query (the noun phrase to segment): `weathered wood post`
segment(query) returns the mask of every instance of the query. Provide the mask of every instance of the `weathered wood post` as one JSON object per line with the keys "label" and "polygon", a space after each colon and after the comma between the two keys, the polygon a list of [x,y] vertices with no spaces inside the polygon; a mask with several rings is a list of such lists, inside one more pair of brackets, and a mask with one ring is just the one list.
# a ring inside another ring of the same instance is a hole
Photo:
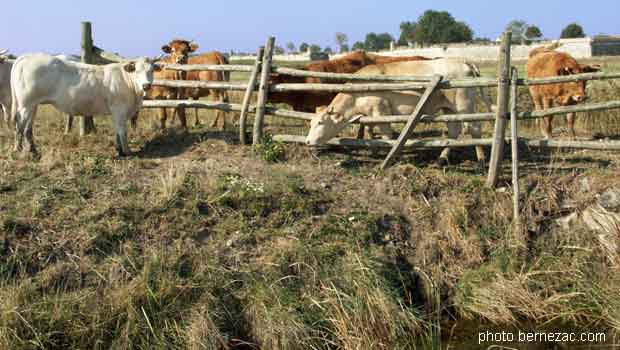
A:
{"label": "weathered wood post", "polygon": [[513,194],[513,222],[517,231],[520,226],[520,206],[519,199],[520,195],[519,174],[519,163],[518,140],[518,112],[517,108],[518,96],[518,70],[514,67],[512,68],[510,109],[511,123],[511,140],[512,162],[512,172]]}
{"label": "weathered wood post", "polygon": [[251,73],[250,78],[248,82],[248,86],[246,90],[242,104],[239,120],[239,131],[240,143],[243,145],[247,144],[246,127],[247,116],[252,94],[254,92],[258,78],[258,75],[260,71],[265,48],[261,47],[257,50],[257,54],[254,66]]}
{"label": "weathered wood post", "polygon": [[411,136],[416,125],[422,116],[422,111],[424,107],[430,99],[431,95],[435,92],[443,77],[439,75],[434,75],[431,81],[427,86],[425,91],[418,102],[414,111],[402,131],[395,144],[381,165],[381,169],[384,170],[391,164],[395,156],[399,154],[406,142]]}
{"label": "weathered wood post", "polygon": [[[93,64],[93,48],[92,27],[91,22],[81,22],[82,29],[81,48],[81,61],[84,63]],[[82,116],[80,119],[80,136],[92,133],[96,131],[95,125],[92,116]]]}
{"label": "weathered wood post", "polygon": [[512,32],[508,31],[503,34],[501,44],[499,55],[498,72],[497,110],[489,168],[488,179],[487,177],[486,187],[496,187],[503,157],[505,138],[505,133],[507,122],[507,118],[510,90],[511,54],[511,48]]}
{"label": "weathered wood post", "polygon": [[265,111],[265,106],[267,101],[269,90],[269,80],[271,71],[272,59],[274,49],[275,39],[274,37],[269,37],[265,46],[263,58],[260,84],[259,86],[253,133],[253,144],[256,145],[261,142],[263,135],[263,131]]}

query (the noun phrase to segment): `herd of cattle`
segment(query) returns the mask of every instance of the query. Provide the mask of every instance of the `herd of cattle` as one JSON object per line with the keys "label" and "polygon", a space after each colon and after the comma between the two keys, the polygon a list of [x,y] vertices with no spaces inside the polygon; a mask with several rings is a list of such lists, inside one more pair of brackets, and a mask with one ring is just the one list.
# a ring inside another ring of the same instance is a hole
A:
{"label": "herd of cattle", "polygon": [[[33,120],[39,104],[52,104],[60,111],[69,115],[112,115],[115,130],[117,150],[121,156],[130,153],[127,140],[127,121],[135,125],[143,99],[195,99],[210,96],[226,103],[228,96],[223,90],[189,88],[173,88],[153,85],[154,79],[212,81],[229,81],[228,72],[200,71],[181,71],[162,68],[161,64],[228,64],[226,57],[217,51],[197,55],[198,44],[184,40],[174,40],[161,47],[165,55],[155,59],[145,58],[100,66],[83,64],[68,56],[53,56],[45,54],[26,54],[11,62],[5,55],[6,51],[0,52],[0,103],[5,121],[15,123],[15,151],[25,149],[36,154],[33,133]],[[421,97],[421,91],[403,91],[398,92],[329,93],[325,92],[274,92],[269,94],[269,102],[289,104],[294,110],[315,113],[305,142],[312,146],[324,144],[362,116],[408,115],[412,113]],[[303,69],[318,72],[347,73],[363,75],[440,75],[445,79],[480,77],[478,66],[468,60],[459,58],[391,57],[357,51],[338,59],[307,64]],[[600,67],[580,64],[568,54],[556,51],[557,45],[535,48],[530,54],[526,69],[528,78],[539,78],[599,71]],[[529,87],[536,110],[579,103],[586,99],[585,81]],[[434,92],[423,113],[432,115],[438,112],[459,113],[474,113],[476,109],[476,92],[473,87]],[[270,83],[323,83],[322,79],[296,77],[272,73]],[[448,122],[448,137],[455,138],[462,132],[462,124]],[[542,125],[541,130],[545,138],[551,138],[551,117],[547,117]],[[465,128],[475,138],[481,137],[480,123],[475,122]],[[393,138],[394,132],[389,125],[376,125],[383,137]],[[184,109],[179,107],[176,112],[183,127],[188,127]],[[574,138],[574,115],[569,114],[567,118],[570,137]],[[167,117],[166,109],[160,108],[161,127],[165,129]],[[476,147],[477,160],[484,163],[485,155],[482,147]],[[449,149],[445,149],[440,156],[440,163],[447,163]],[[221,119],[226,126],[225,116],[219,111],[213,126]],[[491,106],[482,92],[483,100],[489,110]],[[199,123],[197,111],[194,122]]]}

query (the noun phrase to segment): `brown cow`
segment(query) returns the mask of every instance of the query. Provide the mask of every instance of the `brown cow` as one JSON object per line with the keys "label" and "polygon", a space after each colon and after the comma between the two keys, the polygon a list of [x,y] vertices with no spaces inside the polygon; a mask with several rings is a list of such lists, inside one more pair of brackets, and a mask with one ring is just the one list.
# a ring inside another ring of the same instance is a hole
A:
{"label": "brown cow", "polygon": [[[161,47],[163,52],[171,54],[158,62],[166,64],[174,63],[181,64],[228,64],[227,59],[220,53],[216,51],[206,53],[196,56],[189,56],[189,53],[194,52],[198,47],[198,45],[185,40],[176,39]],[[206,89],[182,88],[173,88],[156,86],[147,94],[146,99],[196,99],[213,94],[219,101],[228,102],[228,96],[226,91]],[[193,71],[187,72],[165,69],[155,75],[155,79],[178,80],[211,81],[229,81],[229,76],[228,72],[199,71]],[[182,127],[187,129],[187,120],[184,108],[176,108],[173,117],[178,114]],[[160,108],[160,125],[162,129],[165,129],[168,116],[165,108]],[[223,112],[218,111],[214,122],[212,126],[215,126]],[[195,109],[195,126],[200,123],[197,109]],[[135,127],[137,119],[133,118],[131,124]],[[227,123],[224,117],[224,126]]]}
{"label": "brown cow", "polygon": [[[531,51],[529,57],[526,67],[526,73],[528,78],[540,78],[575,74],[600,71],[600,66],[581,65],[572,57],[566,53],[554,51],[559,45],[555,44],[550,46],[538,48]],[[530,86],[529,90],[533,100],[536,110],[548,109],[555,105],[560,106],[565,106],[572,105],[583,102],[586,98],[586,81],[576,82]],[[544,123],[541,124],[541,129],[543,136],[547,139],[552,138],[552,116],[544,117]],[[574,113],[567,113],[567,121],[570,138],[575,140],[574,121]]]}
{"label": "brown cow", "polygon": [[[429,60],[429,58],[418,56],[408,56],[398,57],[369,54],[363,51],[356,51],[337,59],[311,63],[304,66],[304,70],[316,72],[345,73],[354,73],[366,66],[370,65],[404,61]],[[317,107],[325,106],[329,105],[337,94],[328,92],[318,92],[297,91],[293,92],[274,92],[269,94],[269,101],[273,103],[284,103],[290,105],[294,110],[311,113],[315,113]],[[296,77],[285,75],[271,74],[271,84],[292,83],[342,83],[346,82],[331,79],[327,80],[309,77]]]}
{"label": "brown cow", "polygon": [[[215,71],[191,71],[187,73],[187,80],[202,81],[230,81],[229,72]],[[197,99],[211,95],[218,101],[228,103],[228,95],[226,90],[208,89],[185,89],[184,96],[188,98]],[[188,59],[189,64],[204,64],[223,65],[229,63],[226,57],[219,52],[214,51],[195,56],[193,56]],[[211,127],[216,127],[220,118],[223,120],[222,129],[225,129],[226,125],[226,116],[224,111],[217,110],[215,119],[212,123]],[[200,124],[197,107],[195,110],[195,126]],[[181,122],[184,123],[183,118],[180,114]]]}
{"label": "brown cow", "polygon": [[[180,39],[174,39],[167,44],[162,46],[161,50],[170,55],[159,60],[157,63],[164,64],[187,64],[190,53],[198,49],[198,44]],[[181,95],[182,91],[179,89],[161,86],[153,86],[146,94],[144,98],[148,100],[177,99],[182,99]],[[187,73],[182,71],[163,69],[154,73],[154,80],[185,80]],[[159,112],[160,126],[164,130],[167,118],[167,112],[166,108],[160,108]],[[136,114],[131,120],[131,125],[135,130],[138,115]]]}

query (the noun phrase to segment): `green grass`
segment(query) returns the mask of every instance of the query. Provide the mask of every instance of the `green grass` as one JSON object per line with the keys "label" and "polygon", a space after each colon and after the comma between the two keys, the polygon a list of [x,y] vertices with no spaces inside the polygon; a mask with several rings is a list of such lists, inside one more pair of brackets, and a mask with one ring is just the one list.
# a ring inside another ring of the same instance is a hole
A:
{"label": "green grass", "polygon": [[[608,332],[610,343],[620,328],[619,278],[613,262],[618,255],[601,244],[599,234],[580,227],[567,231],[551,224],[556,214],[567,207],[582,207],[607,188],[618,186],[619,156],[604,152],[527,152],[522,162],[523,214],[528,232],[513,232],[510,178],[501,177],[502,192],[483,188],[484,173],[476,167],[472,150],[454,152],[453,164],[445,170],[435,167],[436,152],[423,151],[405,154],[397,165],[383,172],[376,170],[385,153],[364,152],[314,154],[304,147],[274,144],[260,151],[237,144],[236,129],[221,131],[199,126],[185,133],[173,128],[162,132],[151,128],[154,111],[142,113],[138,129],[130,133],[135,156],[116,159],[109,119],[96,117],[97,134],[82,138],[62,134],[62,116],[51,107],[41,107],[33,129],[42,158],[34,161],[12,152],[12,132],[0,130],[0,349],[422,349],[476,349],[477,331],[490,329],[589,330]],[[613,138],[620,133],[617,113],[613,111],[580,115],[578,127],[582,137],[596,133]],[[305,133],[307,126],[279,118],[268,118],[268,132]],[[590,88],[595,102],[617,98],[616,86],[596,83]],[[211,122],[212,112],[200,112],[203,123]],[[620,245],[615,232],[608,239]],[[425,125],[423,131],[444,129]]]}

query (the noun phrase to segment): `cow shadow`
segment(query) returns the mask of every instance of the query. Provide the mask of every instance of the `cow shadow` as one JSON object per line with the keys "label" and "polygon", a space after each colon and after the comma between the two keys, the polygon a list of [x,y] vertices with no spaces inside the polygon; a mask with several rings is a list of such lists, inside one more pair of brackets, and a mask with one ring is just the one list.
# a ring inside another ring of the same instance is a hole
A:
{"label": "cow shadow", "polygon": [[207,140],[218,140],[226,142],[228,144],[240,144],[237,133],[230,131],[203,130],[197,131],[181,131],[174,129],[167,129],[157,133],[154,137],[145,142],[142,148],[134,154],[135,156],[146,159],[167,158],[178,156],[184,153],[195,146]]}

